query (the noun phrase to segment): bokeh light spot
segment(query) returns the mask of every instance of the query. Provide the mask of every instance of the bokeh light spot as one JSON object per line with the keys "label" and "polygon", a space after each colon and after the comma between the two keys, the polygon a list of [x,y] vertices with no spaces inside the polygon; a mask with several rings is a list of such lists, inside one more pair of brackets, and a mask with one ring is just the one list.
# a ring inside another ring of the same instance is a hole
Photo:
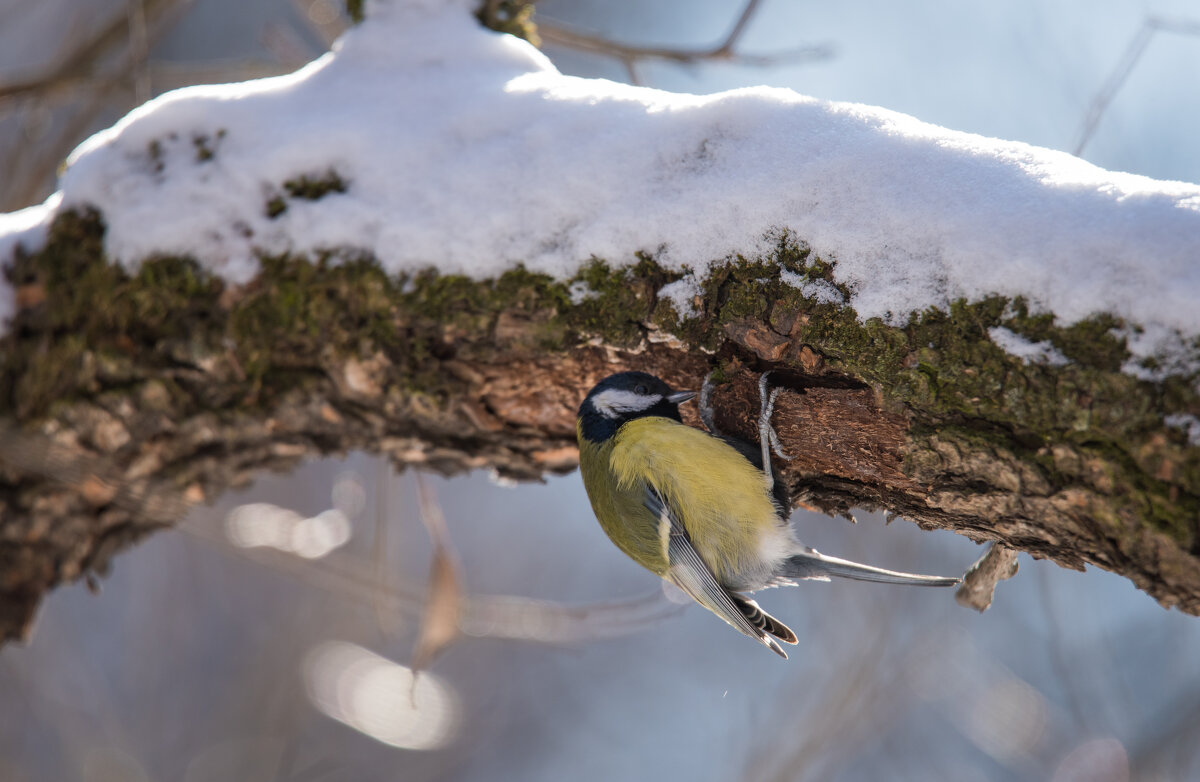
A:
{"label": "bokeh light spot", "polygon": [[423,672],[414,680],[413,670],[351,643],[330,640],[308,652],[303,664],[303,675],[309,699],[318,710],[330,717],[385,744],[405,749],[430,750],[445,746],[455,734],[460,720],[459,698],[449,684],[434,674]]}

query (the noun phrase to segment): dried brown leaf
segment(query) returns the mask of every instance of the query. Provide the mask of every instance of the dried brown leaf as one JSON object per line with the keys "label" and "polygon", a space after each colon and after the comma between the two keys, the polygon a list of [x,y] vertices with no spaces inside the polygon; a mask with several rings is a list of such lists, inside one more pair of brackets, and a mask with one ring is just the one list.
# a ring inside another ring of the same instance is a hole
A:
{"label": "dried brown leaf", "polygon": [[457,558],[449,542],[445,522],[432,490],[424,476],[418,474],[417,482],[422,521],[433,542],[433,552],[424,609],[411,663],[414,674],[427,667],[460,636],[459,623],[463,605],[463,595]]}

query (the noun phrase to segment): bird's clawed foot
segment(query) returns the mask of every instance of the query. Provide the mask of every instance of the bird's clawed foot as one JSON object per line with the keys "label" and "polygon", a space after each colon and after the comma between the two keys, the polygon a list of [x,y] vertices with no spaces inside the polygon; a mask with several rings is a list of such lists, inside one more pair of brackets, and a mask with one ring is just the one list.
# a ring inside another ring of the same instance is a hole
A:
{"label": "bird's clawed foot", "polygon": [[774,490],[774,472],[771,466],[770,456],[772,451],[782,459],[789,461],[793,458],[784,452],[777,433],[771,423],[771,419],[776,401],[783,387],[769,388],[769,377],[772,372],[766,371],[759,378],[760,412],[758,423],[760,446],[762,450],[763,471],[766,477],[768,493]]}
{"label": "bird's clawed foot", "polygon": [[778,436],[770,422],[778,396],[783,391],[783,387],[769,388],[769,377],[772,371],[767,371],[760,376],[759,383],[760,402],[759,433],[764,455],[764,464],[769,462],[767,451],[768,446],[776,455],[785,460],[789,461],[793,458],[784,452]]}
{"label": "bird's clawed foot", "polygon": [[[773,479],[770,456],[772,452],[780,458],[789,461],[793,458],[784,451],[777,433],[771,423],[775,405],[783,387],[770,388],[769,381],[771,371],[766,371],[759,378],[760,412],[758,420],[758,428],[762,457],[763,470],[767,477],[768,491],[773,487]],[[710,372],[704,379],[698,398],[698,409],[701,420],[706,429],[715,436],[723,436],[715,424],[712,396],[715,386],[713,379],[715,372]]]}

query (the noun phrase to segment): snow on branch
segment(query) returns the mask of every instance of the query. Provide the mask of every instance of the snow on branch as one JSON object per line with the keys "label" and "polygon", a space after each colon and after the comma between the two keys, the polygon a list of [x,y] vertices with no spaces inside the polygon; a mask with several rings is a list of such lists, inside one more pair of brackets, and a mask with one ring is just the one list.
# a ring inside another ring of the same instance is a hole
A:
{"label": "snow on branch", "polygon": [[[1200,186],[1105,171],[1065,153],[947,130],[881,108],[816,100],[784,89],[751,88],[700,97],[561,75],[531,44],[481,29],[464,3],[412,1],[368,4],[366,21],[348,31],[331,52],[293,74],[237,84],[193,87],[163,95],[84,143],[70,158],[58,193],[40,207],[0,217],[0,257],[9,258],[17,244],[35,247],[56,213],[93,205],[104,215],[108,254],[129,268],[158,253],[187,254],[230,281],[243,282],[257,274],[259,253],[369,252],[391,273],[433,267],[488,278],[518,264],[566,280],[593,257],[621,265],[645,251],[666,267],[698,274],[734,255],[753,256],[767,247],[766,237],[787,229],[830,262],[859,317],[902,322],[914,311],[993,294],[1020,297],[1068,324],[1102,311],[1129,323],[1134,356],[1149,356],[1200,332]],[[0,287],[0,318],[14,311],[13,292]]]}

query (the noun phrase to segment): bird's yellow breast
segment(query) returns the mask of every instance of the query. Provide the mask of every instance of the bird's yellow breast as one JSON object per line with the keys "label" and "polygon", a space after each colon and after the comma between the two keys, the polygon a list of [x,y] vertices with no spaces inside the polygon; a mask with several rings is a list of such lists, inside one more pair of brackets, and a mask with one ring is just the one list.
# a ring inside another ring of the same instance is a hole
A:
{"label": "bird's yellow breast", "polygon": [[646,485],[654,488],[682,522],[699,554],[724,584],[737,579],[733,576],[759,561],[761,537],[781,525],[761,472],[730,445],[702,431],[663,417],[642,417],[625,423],[610,440],[597,445],[580,438],[582,472],[589,497],[602,526],[622,551],[661,576],[669,567],[658,520],[644,505]]}
{"label": "bird's yellow breast", "polygon": [[611,467],[611,459],[616,441],[615,437],[597,444],[579,435],[581,475],[594,512],[602,528],[615,545],[636,562],[660,576],[665,576],[669,567],[666,550],[661,540],[657,518],[645,507],[643,494],[628,488],[620,488]]}

